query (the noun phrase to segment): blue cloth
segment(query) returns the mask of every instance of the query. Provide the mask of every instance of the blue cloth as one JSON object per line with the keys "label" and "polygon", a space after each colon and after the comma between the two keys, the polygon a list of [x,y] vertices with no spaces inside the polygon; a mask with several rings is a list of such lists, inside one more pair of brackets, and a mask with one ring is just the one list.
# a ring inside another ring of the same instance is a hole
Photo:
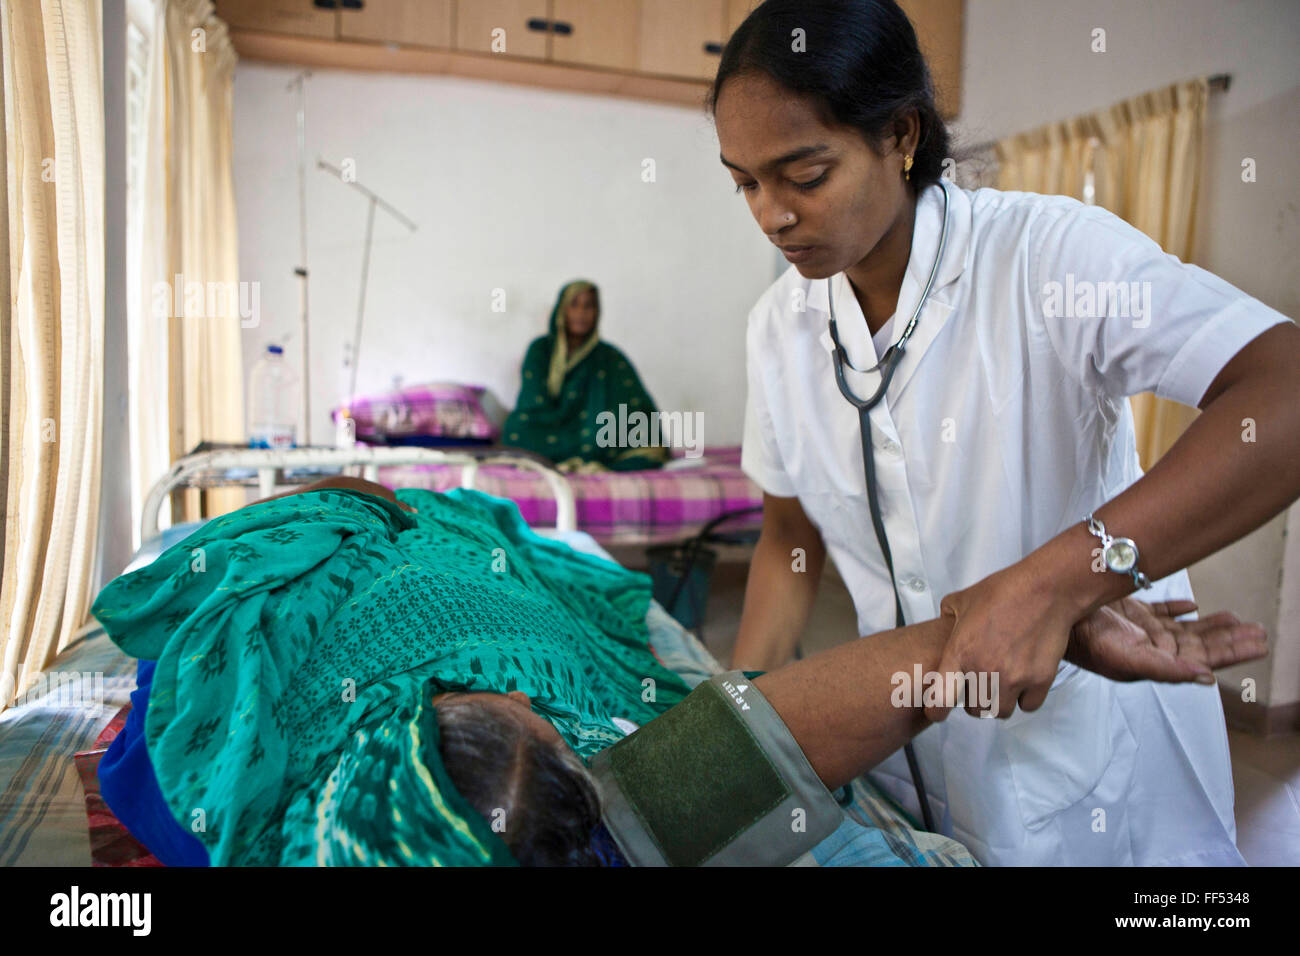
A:
{"label": "blue cloth", "polygon": [[101,796],[117,818],[160,862],[167,866],[209,866],[208,854],[202,843],[176,821],[165,802],[146,748],[144,728],[151,685],[156,662],[142,659],[138,661],[137,688],[131,695],[132,708],[122,729],[101,759],[98,769]]}
{"label": "blue cloth", "polygon": [[886,835],[880,829],[868,828],[847,816],[833,834],[813,848],[812,855],[821,867],[904,867],[908,865],[891,847]]}
{"label": "blue cloth", "polygon": [[600,860],[602,866],[609,867],[628,867],[627,862],[605,825],[601,822],[593,832],[591,840],[591,847],[593,851]]}

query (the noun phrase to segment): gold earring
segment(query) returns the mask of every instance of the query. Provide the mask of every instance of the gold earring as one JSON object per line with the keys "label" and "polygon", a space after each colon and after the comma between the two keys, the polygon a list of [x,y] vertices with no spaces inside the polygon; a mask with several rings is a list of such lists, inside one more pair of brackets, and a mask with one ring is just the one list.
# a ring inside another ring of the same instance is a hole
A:
{"label": "gold earring", "polygon": [[910,154],[905,157],[903,168],[905,180],[910,181],[910,170],[913,164],[913,159]]}

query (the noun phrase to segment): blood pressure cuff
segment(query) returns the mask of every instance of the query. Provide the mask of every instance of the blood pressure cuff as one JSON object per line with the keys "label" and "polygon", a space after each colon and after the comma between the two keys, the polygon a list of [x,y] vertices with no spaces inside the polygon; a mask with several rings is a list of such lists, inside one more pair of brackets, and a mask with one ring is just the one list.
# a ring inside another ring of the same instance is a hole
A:
{"label": "blood pressure cuff", "polygon": [[677,705],[592,759],[591,768],[602,802],[604,823],[630,864],[640,866],[787,865],[832,834],[844,818],[842,808],[820,780],[780,717],[742,671],[731,671],[703,683]]}

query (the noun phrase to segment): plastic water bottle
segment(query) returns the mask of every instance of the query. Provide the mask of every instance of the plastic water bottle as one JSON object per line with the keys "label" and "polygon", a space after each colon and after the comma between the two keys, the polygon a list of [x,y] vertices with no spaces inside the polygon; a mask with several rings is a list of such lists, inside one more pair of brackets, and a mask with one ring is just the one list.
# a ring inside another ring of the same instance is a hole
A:
{"label": "plastic water bottle", "polygon": [[290,448],[296,446],[297,400],[297,377],[285,360],[282,347],[278,345],[269,345],[264,356],[254,365],[250,375],[249,390],[249,446],[255,448]]}

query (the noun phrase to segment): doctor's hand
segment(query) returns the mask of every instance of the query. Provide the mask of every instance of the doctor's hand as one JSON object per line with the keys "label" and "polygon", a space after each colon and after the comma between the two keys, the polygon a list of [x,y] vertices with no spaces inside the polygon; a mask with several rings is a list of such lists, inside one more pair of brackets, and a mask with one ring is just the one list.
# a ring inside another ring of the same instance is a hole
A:
{"label": "doctor's hand", "polygon": [[[1058,597],[1015,564],[941,600],[941,615],[952,627],[937,673],[943,674],[998,674],[998,718],[1010,717],[1018,704],[1022,711],[1032,711],[1041,706],[1056,675],[1059,662],[1065,654],[1078,613],[1076,606]],[[925,714],[930,721],[944,721],[955,701],[926,705]],[[982,708],[973,700],[964,707],[972,716],[980,716]]]}
{"label": "doctor's hand", "polygon": [[1144,602],[1128,596],[1098,609],[1074,626],[1064,659],[1115,681],[1154,680],[1168,682],[1195,682],[1214,685],[1213,669],[1263,657],[1267,654],[1266,632],[1259,624],[1243,623],[1232,613],[1220,612],[1198,620],[1178,621],[1175,616],[1197,610],[1192,601]]}

